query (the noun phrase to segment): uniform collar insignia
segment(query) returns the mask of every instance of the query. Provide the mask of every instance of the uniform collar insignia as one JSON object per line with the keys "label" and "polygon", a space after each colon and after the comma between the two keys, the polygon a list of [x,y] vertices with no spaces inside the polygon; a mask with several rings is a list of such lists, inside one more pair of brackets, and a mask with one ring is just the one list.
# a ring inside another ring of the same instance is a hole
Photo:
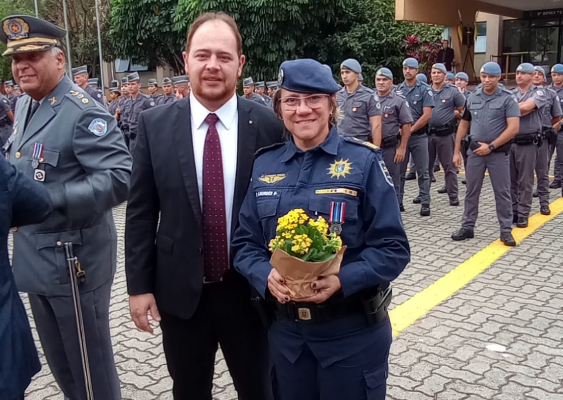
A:
{"label": "uniform collar insignia", "polygon": [[53,97],[48,99],[50,102],[51,106],[55,105],[57,102],[57,101],[56,97]]}
{"label": "uniform collar insignia", "polygon": [[275,174],[271,175],[261,175],[258,179],[262,182],[266,183],[267,184],[274,184],[279,182],[286,178],[286,174]]}
{"label": "uniform collar insignia", "polygon": [[352,163],[348,161],[350,160],[344,160],[342,159],[337,161],[337,160],[332,164],[330,164],[330,167],[326,169],[330,172],[327,173],[332,176],[330,177],[332,178],[336,177],[338,179],[341,177],[345,177],[346,175],[351,173],[352,167]]}
{"label": "uniform collar insignia", "polygon": [[3,30],[9,40],[16,40],[23,39],[28,37],[29,30],[29,26],[27,22],[20,18],[11,18],[3,21]]}

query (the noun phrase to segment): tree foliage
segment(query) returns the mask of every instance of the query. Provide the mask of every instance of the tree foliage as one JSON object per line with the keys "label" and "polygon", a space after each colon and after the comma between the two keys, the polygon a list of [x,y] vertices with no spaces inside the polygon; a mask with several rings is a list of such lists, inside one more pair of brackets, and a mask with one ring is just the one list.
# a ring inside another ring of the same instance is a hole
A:
{"label": "tree foliage", "polygon": [[131,59],[134,63],[144,65],[169,65],[177,72],[181,72],[183,63],[181,56],[182,48],[185,44],[185,33],[176,29],[174,22],[177,0],[111,0],[111,10],[109,36],[113,51],[113,58]]}

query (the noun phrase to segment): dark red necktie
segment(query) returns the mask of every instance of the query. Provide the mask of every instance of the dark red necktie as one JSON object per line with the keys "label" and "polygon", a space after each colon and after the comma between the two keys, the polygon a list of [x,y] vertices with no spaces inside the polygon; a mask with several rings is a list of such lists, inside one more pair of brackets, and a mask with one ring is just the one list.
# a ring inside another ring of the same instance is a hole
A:
{"label": "dark red necktie", "polygon": [[209,125],[205,141],[203,159],[203,228],[204,250],[204,271],[206,281],[216,282],[221,280],[224,274],[229,269],[227,239],[227,232],[224,185],[221,145],[216,125],[219,119],[216,114],[210,113],[204,121]]}

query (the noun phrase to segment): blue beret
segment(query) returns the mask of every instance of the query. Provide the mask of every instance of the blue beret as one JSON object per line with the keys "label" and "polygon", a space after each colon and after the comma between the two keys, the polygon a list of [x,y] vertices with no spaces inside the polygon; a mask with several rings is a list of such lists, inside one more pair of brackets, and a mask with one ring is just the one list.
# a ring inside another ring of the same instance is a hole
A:
{"label": "blue beret", "polygon": [[347,69],[359,74],[361,74],[362,71],[360,63],[357,60],[353,59],[348,59],[341,63],[341,69]]}
{"label": "blue beret", "polygon": [[0,40],[7,45],[7,50],[2,54],[3,56],[20,53],[37,52],[45,51],[54,47],[61,47],[61,39],[67,34],[65,30],[56,25],[41,19],[27,15],[14,15],[4,18],[0,23],[2,27],[0,31]]}
{"label": "blue beret", "polygon": [[446,78],[449,80],[455,80],[455,77],[453,73],[452,72],[448,72],[446,75]]}
{"label": "blue beret", "polygon": [[546,72],[545,71],[543,67],[539,66],[534,66],[534,70],[538,72],[542,73],[542,74],[544,77],[544,81],[547,82]]}
{"label": "blue beret", "polygon": [[432,67],[432,69],[436,69],[440,71],[445,74],[448,72],[444,64],[440,63],[435,63]]}
{"label": "blue beret", "polygon": [[128,82],[139,82],[140,80],[139,74],[136,72],[132,72],[134,73],[129,74],[127,78],[128,78]]}
{"label": "blue beret", "polygon": [[530,63],[522,63],[517,67],[516,72],[527,73],[533,74],[535,71],[534,66]]}
{"label": "blue beret", "polygon": [[378,76],[382,76],[391,80],[393,80],[393,75],[392,71],[387,68],[380,68],[376,73],[376,77]]}
{"label": "blue beret", "polygon": [[88,73],[87,70],[87,66],[85,65],[83,66],[72,68],[72,75],[74,76],[79,74]]}
{"label": "blue beret", "polygon": [[480,73],[489,74],[487,75],[496,76],[500,76],[502,72],[501,68],[499,64],[495,62],[486,62],[482,67],[480,71]]}
{"label": "blue beret", "polygon": [[551,71],[552,73],[556,73],[563,74],[563,64],[556,64],[552,67]]}
{"label": "blue beret", "polygon": [[419,73],[416,78],[418,82],[420,82],[427,83],[428,82],[427,77],[425,74]]}
{"label": "blue beret", "polygon": [[464,72],[458,72],[455,77],[468,82],[469,80],[468,74]]}
{"label": "blue beret", "polygon": [[411,68],[419,68],[419,63],[417,59],[410,57],[412,58],[408,58],[403,61],[403,66],[405,66]]}
{"label": "blue beret", "polygon": [[254,85],[254,81],[253,81],[252,77],[248,77],[243,80],[243,86],[252,86]]}
{"label": "blue beret", "polygon": [[320,93],[333,94],[339,91],[340,87],[335,81],[331,73],[317,61],[312,59],[299,59],[283,62],[280,68],[278,81],[278,85],[282,88],[295,92],[302,93]]}

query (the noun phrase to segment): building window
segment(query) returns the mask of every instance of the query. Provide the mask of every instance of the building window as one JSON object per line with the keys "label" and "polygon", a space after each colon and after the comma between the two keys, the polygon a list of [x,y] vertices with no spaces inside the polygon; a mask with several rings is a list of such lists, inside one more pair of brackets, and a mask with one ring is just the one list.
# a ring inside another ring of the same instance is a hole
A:
{"label": "building window", "polygon": [[475,53],[479,54],[480,53],[487,53],[487,22],[476,22],[476,32],[475,49]]}

